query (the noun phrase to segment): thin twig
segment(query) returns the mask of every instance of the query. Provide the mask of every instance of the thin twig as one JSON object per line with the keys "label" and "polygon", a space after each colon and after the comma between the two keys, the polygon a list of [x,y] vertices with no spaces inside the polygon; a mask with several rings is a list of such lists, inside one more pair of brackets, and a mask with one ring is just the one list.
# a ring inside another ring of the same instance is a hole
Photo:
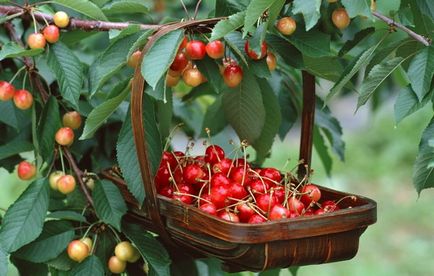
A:
{"label": "thin twig", "polygon": [[376,17],[385,22],[389,25],[397,28],[400,29],[408,34],[416,40],[420,42],[426,46],[430,46],[432,42],[427,38],[421,35],[416,33],[408,28],[388,17],[376,11],[373,11],[372,14]]}
{"label": "thin twig", "polygon": [[[70,23],[68,27],[70,29],[79,29],[87,31],[97,30],[102,31],[107,31],[113,29],[124,29],[132,25],[139,25],[142,30],[155,30],[159,29],[162,25],[142,24],[138,24],[126,22],[114,22],[91,20],[83,20],[79,19],[71,18]],[[18,7],[12,6],[0,6],[0,14],[4,14],[6,15],[19,13],[23,13],[23,9]],[[45,23],[45,20],[49,22],[53,22],[53,18],[52,15],[36,12],[34,13],[35,18],[38,22]]]}
{"label": "thin twig", "polygon": [[189,13],[187,8],[184,2],[182,1],[184,0],[180,0],[181,4],[182,5],[188,19],[190,19]]}
{"label": "thin twig", "polygon": [[92,198],[86,185],[83,180],[83,173],[84,172],[79,169],[77,164],[69,149],[65,148],[64,148],[63,152],[64,152],[66,159],[67,159],[70,166],[77,178],[81,188],[88,202],[94,207],[93,199]]}

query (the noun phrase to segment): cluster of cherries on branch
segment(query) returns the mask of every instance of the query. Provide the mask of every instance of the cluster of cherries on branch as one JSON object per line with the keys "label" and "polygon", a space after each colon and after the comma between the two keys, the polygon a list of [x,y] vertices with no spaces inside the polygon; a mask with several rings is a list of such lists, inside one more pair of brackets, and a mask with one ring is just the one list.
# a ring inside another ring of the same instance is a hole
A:
{"label": "cluster of cherries on branch", "polygon": [[321,191],[315,184],[308,184],[307,176],[299,182],[290,173],[283,175],[275,168],[253,168],[245,158],[239,158],[231,159],[226,156],[224,151],[219,145],[209,145],[206,149],[205,154],[194,157],[179,151],[171,152],[165,151],[154,181],[159,194],[182,202],[189,205],[193,205],[206,213],[228,221],[254,224],[283,219],[304,216],[318,215],[335,211],[340,209],[339,202],[329,200],[321,202]]}
{"label": "cluster of cherries on branch", "polygon": [[[219,65],[221,74],[226,85],[231,88],[235,88],[241,83],[243,76],[243,71],[241,67],[235,60],[225,57],[225,47],[223,42],[219,40],[211,41],[206,44],[202,41],[198,40],[189,40],[185,36],[181,43],[177,53],[166,75],[166,85],[172,87],[177,85],[181,78],[189,86],[196,87],[207,81],[206,77],[202,74],[193,62],[204,59],[206,55],[215,60],[222,59],[222,63]],[[276,59],[273,53],[267,51],[267,47],[265,43],[262,46],[260,55],[257,55],[249,46],[248,40],[246,41],[245,50],[249,57],[254,60],[259,60],[267,56],[267,63],[270,70],[276,69]],[[135,67],[139,61],[141,51],[136,51],[130,56],[128,63],[131,67]]]}

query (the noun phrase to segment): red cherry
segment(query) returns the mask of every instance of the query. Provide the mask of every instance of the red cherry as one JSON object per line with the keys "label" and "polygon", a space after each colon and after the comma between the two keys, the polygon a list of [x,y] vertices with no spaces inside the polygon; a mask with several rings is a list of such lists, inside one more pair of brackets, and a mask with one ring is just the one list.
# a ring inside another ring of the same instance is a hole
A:
{"label": "red cherry", "polygon": [[55,135],[55,141],[60,145],[65,146],[69,146],[73,143],[75,135],[74,134],[73,130],[69,127],[63,127],[59,129],[58,129]]}
{"label": "red cherry", "polygon": [[188,63],[188,61],[186,55],[182,52],[181,52],[176,55],[174,60],[171,65],[170,68],[171,69],[174,71],[180,72],[185,69]]}
{"label": "red cherry", "polygon": [[224,46],[222,42],[218,40],[214,40],[216,41],[209,42],[206,46],[206,51],[209,57],[210,57],[213,59],[218,59],[223,57],[224,55]]}
{"label": "red cherry", "polygon": [[283,203],[285,199],[285,191],[283,187],[278,187],[276,188],[277,187],[273,188],[274,190],[274,195],[276,198],[278,203]]}
{"label": "red cherry", "polygon": [[310,216],[314,215],[314,213],[313,209],[310,208],[306,210],[305,211],[303,215],[304,216]]}
{"label": "red cherry", "polygon": [[223,211],[218,214],[218,217],[224,220],[237,223],[240,222],[239,217],[235,214],[228,211]]}
{"label": "red cherry", "polygon": [[298,213],[293,211],[290,211],[290,214],[288,218],[295,218],[300,216],[302,215]]}
{"label": "red cherry", "polygon": [[183,71],[182,77],[186,85],[193,87],[196,87],[205,82],[206,80],[202,73],[196,68],[190,68],[192,69],[187,69]]}
{"label": "red cherry", "polygon": [[211,181],[211,187],[220,186],[229,186],[230,182],[229,178],[225,175],[221,173],[217,173],[213,175],[212,174]]}
{"label": "red cherry", "polygon": [[288,218],[290,215],[290,211],[284,207],[280,204],[277,204],[273,206],[268,217],[271,220],[278,220]]}
{"label": "red cherry", "polygon": [[209,146],[208,146],[205,152],[205,161],[211,164],[212,165],[218,162],[219,162],[225,158],[225,153],[223,149],[220,146],[216,145],[211,145]]}
{"label": "red cherry", "polygon": [[173,198],[173,188],[169,186],[165,186],[163,187],[159,190],[159,194],[165,196],[169,198]]}
{"label": "red cherry", "polygon": [[15,93],[15,87],[11,84],[8,82],[4,81],[0,81],[0,100],[5,101],[9,100],[13,98]]}
{"label": "red cherry", "polygon": [[197,40],[192,40],[186,44],[186,53],[188,57],[192,60],[200,60],[204,58],[206,54],[206,48],[205,44],[201,41]]}
{"label": "red cherry", "polygon": [[215,205],[211,203],[205,203],[201,205],[200,205],[199,209],[211,215],[217,215],[217,209]]}
{"label": "red cherry", "polygon": [[237,87],[241,82],[243,77],[243,72],[240,66],[238,65],[232,65],[232,64],[225,67],[223,74],[223,79],[225,83],[228,87],[233,88]]}
{"label": "red cherry", "polygon": [[169,186],[171,176],[168,167],[163,165],[157,171],[155,178],[155,182],[157,189],[157,190],[161,189],[166,186]]}
{"label": "red cherry", "polygon": [[27,40],[28,46],[32,49],[42,49],[44,48],[46,44],[46,40],[43,34],[39,33],[33,33],[31,34],[30,34]]}
{"label": "red cherry", "polygon": [[160,165],[160,166],[167,165],[167,163],[168,163],[171,169],[175,169],[178,164],[177,160],[173,154],[171,152],[165,151],[164,153],[163,151],[162,159]]}
{"label": "red cherry", "polygon": [[268,213],[269,209],[270,211],[275,204],[276,206],[277,201],[275,197],[269,194],[261,194],[257,196],[256,197],[256,203],[259,208],[266,213]]}
{"label": "red cherry", "polygon": [[211,195],[209,194],[204,194],[204,196],[203,194],[199,200],[198,198],[198,205],[200,206],[204,204],[212,202],[211,201]]}
{"label": "red cherry", "polygon": [[178,50],[179,51],[183,50],[187,45],[188,41],[187,37],[184,37],[182,41]]}
{"label": "red cherry", "polygon": [[321,192],[319,188],[315,185],[312,184],[308,184],[302,187],[301,193],[303,193],[301,200],[304,204],[305,206],[309,206],[311,203],[312,202],[317,202],[320,200],[321,196]]}
{"label": "red cherry", "polygon": [[193,197],[191,196],[193,188],[189,185],[185,184],[180,184],[182,185],[178,185],[179,192],[174,192],[173,199],[178,200],[184,203],[189,205],[192,204],[193,200]]}
{"label": "red cherry", "polygon": [[321,204],[323,209],[324,209],[325,212],[333,212],[341,209],[339,207],[335,202],[331,200],[326,200],[328,201],[325,201]]}
{"label": "red cherry", "polygon": [[266,219],[261,216],[257,214],[253,214],[249,220],[248,223],[251,224],[257,224],[261,223],[266,222]]}
{"label": "red cherry", "polygon": [[242,167],[246,166],[246,169],[249,169],[250,168],[250,164],[243,158],[238,158],[236,161],[237,166],[242,166]]}
{"label": "red cherry", "polygon": [[198,180],[199,180],[203,179],[206,174],[200,166],[196,164],[192,164],[185,167],[183,173],[184,180],[189,184],[194,184],[198,182]]}
{"label": "red cherry", "polygon": [[248,186],[253,194],[262,194],[267,193],[267,192],[269,188],[268,184],[260,179],[256,179],[251,181],[248,183]]}
{"label": "red cherry", "polygon": [[14,95],[13,98],[14,103],[16,107],[22,110],[24,110],[28,109],[32,106],[33,102],[33,98],[32,94],[28,91],[24,89],[20,89],[22,90],[16,90]]}
{"label": "red cherry", "polygon": [[290,211],[300,215],[303,211],[305,207],[303,203],[295,197],[291,196],[288,200],[287,204]]}
{"label": "red cherry", "polygon": [[242,199],[249,195],[248,194],[248,193],[242,185],[236,182],[232,182],[229,187],[230,195],[233,198],[238,199]]}
{"label": "red cherry", "polygon": [[230,191],[228,186],[223,185],[219,185],[211,188],[210,196],[210,200],[217,208],[221,208],[225,207],[226,203],[226,200],[229,195]]}
{"label": "red cherry", "polygon": [[[247,176],[246,174],[243,166],[239,166],[232,169],[230,175],[230,179],[234,181],[235,182],[239,183],[242,185],[243,185],[248,182]],[[243,175],[244,177],[244,184],[243,181]]]}
{"label": "red cherry", "polygon": [[44,28],[42,33],[46,40],[47,41],[50,43],[54,43],[58,41],[59,39],[60,34],[59,29],[57,26],[53,25],[50,25]]}
{"label": "red cherry", "polygon": [[176,170],[172,172],[173,174],[174,182],[176,183],[180,183],[184,182],[183,173],[183,172],[180,168],[176,168],[178,169],[174,169]]}
{"label": "red cherry", "polygon": [[237,208],[239,218],[241,222],[248,222],[250,219],[255,213],[255,211],[246,203],[242,203],[244,204],[237,205],[236,210]]}
{"label": "red cherry", "polygon": [[232,160],[227,158],[225,158],[220,161],[220,162],[215,163],[212,168],[212,172],[215,173],[222,173],[226,175],[228,175],[227,174],[232,166]]}
{"label": "red cherry", "polygon": [[260,175],[261,176],[263,177],[264,182],[268,183],[270,187],[274,187],[276,185],[276,181],[278,183],[280,182],[282,178],[280,173],[277,169],[273,168],[265,168],[261,170]]}
{"label": "red cherry", "polygon": [[23,161],[19,163],[17,169],[17,173],[18,177],[22,180],[29,180],[33,178],[36,174],[36,169],[35,165],[26,161]]}
{"label": "red cherry", "polygon": [[324,209],[320,208],[321,209],[317,209],[314,213],[314,215],[321,215],[327,213]]}
{"label": "red cherry", "polygon": [[249,41],[246,41],[245,46],[245,51],[248,56],[252,59],[255,60],[259,60],[265,57],[267,53],[267,46],[265,42],[262,43],[261,48],[261,53],[259,57],[258,54],[250,48],[249,43]]}

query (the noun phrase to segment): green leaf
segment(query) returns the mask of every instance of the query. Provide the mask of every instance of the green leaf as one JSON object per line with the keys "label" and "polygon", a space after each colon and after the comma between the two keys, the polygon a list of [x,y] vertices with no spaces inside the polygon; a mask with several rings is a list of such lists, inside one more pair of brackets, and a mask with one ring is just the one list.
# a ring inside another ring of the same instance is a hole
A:
{"label": "green leaf", "polygon": [[413,90],[418,97],[420,102],[429,91],[433,77],[434,71],[434,46],[430,46],[425,48],[418,53],[412,60],[409,67],[408,72],[408,76],[410,80]]}
{"label": "green leaf", "polygon": [[18,139],[13,139],[8,143],[0,146],[0,160],[7,158],[20,153],[33,150],[33,144],[27,141],[17,140]]}
{"label": "green leaf", "polygon": [[[98,235],[98,246],[95,247],[95,254],[100,260],[103,264],[107,264],[109,260],[113,254],[115,247],[117,244],[116,238],[114,236],[110,231],[105,231],[99,234]],[[104,266],[105,272],[106,270],[106,275],[109,275],[108,267]]]}
{"label": "green leaf", "polygon": [[202,74],[206,77],[208,81],[212,86],[217,94],[223,89],[223,86],[224,82],[221,74],[220,73],[219,68],[216,62],[212,59],[208,57],[205,57],[205,58],[201,60],[197,60],[195,63]]}
{"label": "green leaf", "polygon": [[8,255],[0,246],[0,275],[7,275],[8,267]]}
{"label": "green leaf", "polygon": [[295,14],[300,13],[302,13],[304,18],[306,31],[308,31],[314,27],[317,23],[320,17],[320,14],[321,0],[305,1],[307,0],[294,0],[294,4],[292,12]]}
{"label": "green leaf", "polygon": [[46,262],[45,263],[51,267],[54,268],[58,270],[66,271],[71,269],[75,264],[76,266],[76,262],[69,258],[69,257],[66,250],[65,251],[55,258]]}
{"label": "green leaf", "polygon": [[292,266],[287,269],[290,271],[290,272],[292,276],[297,276],[300,266]]}
{"label": "green leaf", "polygon": [[37,131],[40,149],[39,153],[42,157],[47,163],[51,163],[53,156],[54,149],[55,143],[55,135],[58,129],[62,127],[62,124],[60,120],[59,107],[58,103],[55,97],[51,96],[48,100],[41,114],[39,123],[37,127]]}
{"label": "green leaf", "polygon": [[348,0],[342,0],[342,3],[345,7],[350,18],[352,18],[358,16],[364,16],[370,18],[372,18],[372,16],[370,8],[370,0],[360,0],[356,1]]}
{"label": "green leaf", "polygon": [[162,101],[158,101],[157,104],[157,108],[158,116],[157,114],[159,131],[163,140],[169,137],[172,125],[173,111],[173,98],[172,93],[170,93],[166,103]]}
{"label": "green leaf", "polygon": [[434,22],[432,18],[423,14],[428,12],[427,11],[423,5],[419,5],[421,4],[421,2],[409,1],[409,5],[411,6],[412,16],[415,27],[416,34],[417,33],[423,35],[427,37],[432,38],[432,31],[434,27]]}
{"label": "green leaf", "polygon": [[405,59],[401,57],[396,57],[385,61],[373,67],[368,76],[363,82],[360,89],[357,107],[358,108],[366,103],[379,86],[392,74],[394,70],[398,68]]}
{"label": "green leaf", "polygon": [[184,30],[175,30],[164,35],[157,40],[155,42],[147,52],[144,57],[141,67],[141,71],[143,76],[150,86],[155,89],[158,82],[165,74],[169,68],[175,57],[177,53],[179,47],[184,37]]}
{"label": "green leaf", "polygon": [[246,12],[242,11],[237,13],[230,16],[226,19],[219,21],[214,27],[212,31],[210,40],[212,41],[215,40],[219,39],[223,37],[229,33],[238,29],[243,25]]}
{"label": "green leaf", "polygon": [[263,78],[268,79],[271,75],[271,73],[268,67],[266,60],[266,58],[264,58],[260,60],[252,60],[250,63],[250,69],[254,75],[260,78]]}
{"label": "green leaf", "polygon": [[258,276],[279,276],[281,269],[279,268],[275,269],[271,269],[258,273]]}
{"label": "green leaf", "polygon": [[99,7],[90,1],[86,0],[76,0],[72,1],[68,0],[53,0],[52,2],[66,7],[76,11],[80,13],[96,20],[100,20],[107,21],[106,17]]}
{"label": "green leaf", "polygon": [[256,162],[260,164],[266,159],[272,147],[276,134],[278,133],[282,118],[281,117],[279,102],[271,87],[266,80],[258,80],[258,81],[262,95],[263,102],[265,110],[265,119],[264,126],[260,135],[253,145],[257,153]]}
{"label": "green leaf", "polygon": [[224,39],[226,44],[244,63],[247,67],[249,65],[247,61],[246,57],[244,54],[244,48],[245,42],[242,38],[242,37],[241,33],[237,32],[232,32],[228,34],[224,37]]}
{"label": "green leaf", "polygon": [[218,0],[220,1],[216,1],[215,8],[215,15],[216,17],[223,16],[229,16],[238,12],[241,11],[245,10],[248,4],[249,4],[249,0]]}
{"label": "green leaf", "polygon": [[434,136],[434,117],[428,125],[424,131],[419,145],[419,151],[414,165],[413,172],[413,182],[418,194],[424,189],[434,187],[434,168],[432,167],[428,168],[429,164],[434,160],[434,148],[430,146],[429,142]]}
{"label": "green leaf", "polygon": [[383,40],[382,38],[378,43],[364,51],[363,50],[358,57],[354,58],[352,62],[347,66],[342,74],[341,78],[337,81],[330,91],[326,98],[326,102],[328,101],[339,92],[363,66],[365,66],[369,63],[373,56],[373,54]]}
{"label": "green leaf", "polygon": [[[282,118],[281,125],[279,131],[279,136],[282,141],[288,132],[293,126],[297,120],[300,113],[301,113],[302,99],[302,93],[300,93],[301,89],[296,83],[283,82],[279,89],[275,89],[280,92],[278,92],[278,96]],[[269,83],[277,84],[273,81]]]}
{"label": "green leaf", "polygon": [[431,1],[432,0],[416,0],[416,2],[418,6],[422,13],[426,15],[428,17],[432,19],[433,17],[434,19],[434,6]]}
{"label": "green leaf", "polygon": [[306,56],[315,57],[321,57],[330,55],[330,35],[321,32],[316,30],[313,30],[309,32],[305,32],[302,30],[297,30],[293,35],[289,36],[280,36],[292,44]]}
{"label": "green leaf", "polygon": [[394,111],[396,124],[400,123],[403,119],[412,114],[426,105],[429,101],[431,93],[428,95],[420,102],[415,92],[411,88],[409,84],[408,86],[401,89],[396,100],[394,107]]}
{"label": "green leaf", "polygon": [[151,96],[156,100],[166,102],[167,100],[167,90],[168,88],[166,84],[166,79],[167,78],[163,77],[158,82],[154,90],[151,86],[146,86],[145,90],[145,94],[146,93]]}
{"label": "green leaf", "polygon": [[102,11],[107,15],[123,14],[140,13],[144,13],[144,14],[148,13],[150,8],[147,2],[145,2],[141,0],[128,0],[124,1],[120,1],[112,2],[106,5],[102,8]]}
{"label": "green leaf", "polygon": [[1,47],[0,54],[0,61],[6,58],[28,57],[38,55],[45,51],[43,50],[45,49],[26,49],[13,42],[9,42],[5,44]]}
{"label": "green leaf", "polygon": [[250,29],[257,21],[263,14],[263,13],[273,5],[276,0],[252,0],[248,6],[246,12],[244,23],[244,32],[243,36],[245,36],[250,30]]}
{"label": "green leaf", "polygon": [[214,102],[208,108],[205,114],[204,119],[202,124],[202,128],[201,137],[207,137],[207,135],[205,131],[205,128],[209,128],[211,132],[211,135],[215,136],[225,128],[227,124],[225,117],[220,115],[225,111],[223,109],[222,96],[217,96]]}
{"label": "green leaf", "polygon": [[344,141],[342,139],[342,129],[337,119],[333,117],[327,106],[323,107],[324,104],[322,102],[318,97],[317,102],[315,113],[315,125],[319,127],[320,129],[325,135],[331,146],[334,153],[338,156],[341,161],[344,161],[344,157],[345,145]]}
{"label": "green leaf", "polygon": [[316,126],[314,126],[314,129],[313,144],[320,159],[323,165],[327,175],[328,176],[330,177],[333,161],[328,151],[328,149],[325,143],[324,137],[322,135],[319,128]]}
{"label": "green leaf", "polygon": [[[129,191],[131,192],[140,204],[142,204],[145,197],[145,193],[143,185],[135,146],[134,142],[130,116],[130,112],[129,110],[125,121],[120,132],[117,144],[117,159],[125,180],[127,183]],[[144,113],[145,135],[148,146],[149,159],[152,171],[155,174],[160,162],[162,151],[161,139],[156,122],[155,113],[154,102],[151,97],[146,94],[144,96]]]}
{"label": "green leaf", "polygon": [[269,30],[271,30],[273,28],[276,21],[286,2],[286,0],[276,0],[270,7],[268,11],[268,17],[266,22],[268,29]]}
{"label": "green leaf", "polygon": [[69,243],[74,237],[74,230],[71,224],[64,221],[49,221],[44,224],[43,230],[41,234],[36,240],[29,244],[21,248],[13,254],[20,258],[31,262],[38,263],[45,262],[55,258],[63,252],[67,247]]}
{"label": "green leaf", "polygon": [[338,56],[343,56],[347,53],[363,40],[368,37],[375,32],[375,28],[374,27],[371,27],[364,29],[355,34],[353,39],[346,41],[345,43],[340,50],[338,54]]}
{"label": "green leaf", "polygon": [[334,57],[332,56],[328,57],[324,57],[314,58],[307,56],[303,56],[304,65],[305,67],[304,69],[310,73],[318,77],[335,82],[338,81],[343,71],[343,67],[338,57]]}
{"label": "green leaf", "polygon": [[170,263],[171,263],[168,252],[166,250],[153,236],[146,232],[146,230],[139,226],[135,224],[130,224],[124,223],[122,226],[122,231],[127,237],[131,241],[132,241],[142,256],[149,264],[151,270],[151,275],[166,276],[170,276]]}
{"label": "green leaf", "polygon": [[50,46],[50,50],[46,52],[48,52],[48,64],[50,68],[56,77],[58,81],[60,87],[60,92],[64,99],[70,103],[78,111],[78,101],[79,99],[84,77],[83,74],[83,68],[81,63],[71,50],[64,44],[60,42],[58,42]]}
{"label": "green leaf", "polygon": [[279,56],[283,58],[283,61],[295,68],[300,69],[303,67],[303,57],[300,51],[287,40],[282,38],[283,37],[276,35],[270,34],[266,36],[266,40],[267,44],[271,46],[271,47]]}
{"label": "green leaf", "polygon": [[122,68],[124,67],[127,61],[128,54],[135,43],[143,34],[142,32],[138,32],[133,34],[125,36],[121,33],[117,36],[123,39],[116,39],[111,42],[109,46],[105,50],[92,64],[89,69],[89,80],[90,90],[92,95],[96,93],[110,78]]}
{"label": "green leaf", "polygon": [[99,218],[103,220],[104,222],[113,226],[120,231],[121,226],[121,222],[122,216],[127,212],[127,207],[119,190],[112,182],[105,180],[100,181],[96,181],[94,191],[93,189],[92,195],[95,205],[95,210]]}
{"label": "green leaf", "polygon": [[11,261],[17,269],[20,275],[42,276],[46,276],[49,275],[47,265],[42,263],[38,264],[30,262],[17,258],[13,257],[13,254],[10,259]]}
{"label": "green leaf", "polygon": [[252,145],[260,135],[264,125],[266,115],[260,88],[254,76],[249,71],[244,69],[243,80],[239,86],[233,89],[228,89],[223,96],[223,102],[224,114],[227,120],[238,134],[241,141],[245,139]]}
{"label": "green leaf", "polygon": [[28,187],[13,204],[9,208],[5,214],[0,232],[0,246],[7,252],[12,252],[36,239],[41,233],[45,217],[48,209],[49,195],[49,186],[46,179],[40,179],[31,183]]}
{"label": "green leaf", "polygon": [[118,95],[112,98],[105,101],[92,110],[89,114],[86,120],[82,135],[81,134],[80,140],[90,139],[95,133],[108,119],[116,110],[119,106],[126,98],[129,94],[130,90],[130,82],[123,82],[118,86],[113,89],[118,90],[122,89],[122,92]]}
{"label": "green leaf", "polygon": [[94,255],[89,255],[84,261],[80,263],[72,269],[71,274],[71,275],[78,276],[101,276],[105,275],[104,269],[103,265],[98,257]]}
{"label": "green leaf", "polygon": [[51,213],[47,215],[47,218],[54,219],[63,220],[67,220],[81,222],[87,222],[86,218],[82,215],[81,214],[74,211],[70,211],[66,210],[64,211],[56,211]]}

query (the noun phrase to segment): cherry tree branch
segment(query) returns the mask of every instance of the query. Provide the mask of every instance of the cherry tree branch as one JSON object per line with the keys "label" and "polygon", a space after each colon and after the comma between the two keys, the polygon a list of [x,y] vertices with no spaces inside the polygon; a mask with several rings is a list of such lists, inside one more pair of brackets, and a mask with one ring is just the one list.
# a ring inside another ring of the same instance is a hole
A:
{"label": "cherry tree branch", "polygon": [[416,40],[420,42],[426,46],[430,46],[432,42],[427,38],[411,30],[403,25],[384,15],[376,11],[373,11],[372,14],[379,19],[385,22],[389,25],[397,28],[400,29],[408,34]]}
{"label": "cherry tree branch", "polygon": [[[107,21],[87,20],[83,20],[79,19],[71,18],[68,27],[70,29],[79,29],[87,31],[97,30],[100,31],[108,31],[114,29],[124,29],[132,25],[139,25],[141,29],[146,30],[156,30],[163,26],[162,25],[144,24],[138,24],[126,22],[111,22]],[[23,13],[23,9],[19,7],[6,5],[4,6],[0,6],[0,14],[8,15],[19,14],[24,17],[27,13]],[[51,15],[38,12],[35,12],[34,15],[36,20],[41,23],[45,25],[45,21],[52,22],[53,18]]]}

